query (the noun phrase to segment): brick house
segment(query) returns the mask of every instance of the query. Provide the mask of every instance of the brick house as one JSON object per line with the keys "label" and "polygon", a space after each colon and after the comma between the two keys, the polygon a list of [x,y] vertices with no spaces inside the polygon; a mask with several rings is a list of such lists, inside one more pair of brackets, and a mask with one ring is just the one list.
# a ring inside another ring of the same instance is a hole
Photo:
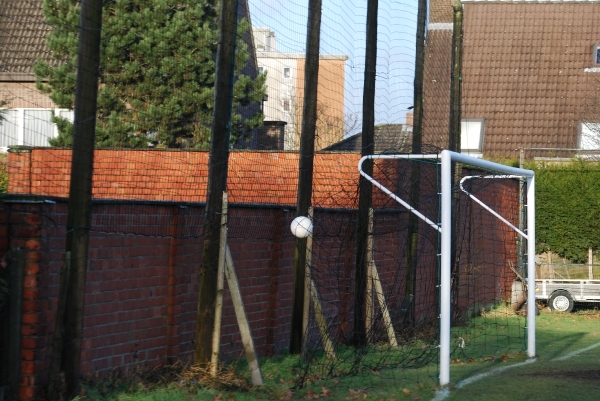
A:
{"label": "brick house", "polygon": [[[51,121],[52,113],[71,120],[75,117],[72,110],[60,109],[53,103],[49,96],[36,90],[36,77],[33,71],[33,66],[38,58],[51,62],[53,58],[46,46],[45,36],[50,32],[51,28],[46,22],[42,10],[43,0],[5,0],[0,3],[0,77],[0,98],[5,104],[0,106],[8,109],[5,113],[6,120],[0,127],[0,148],[6,148],[13,145],[48,146],[48,140],[58,135],[57,127]],[[236,144],[236,148],[267,149],[283,149],[283,132],[285,124],[279,121],[265,121],[265,125],[249,133],[248,137]],[[243,39],[248,45],[249,59],[242,73],[252,78],[257,78],[258,70],[251,29],[243,35]],[[238,18],[250,18],[247,0],[242,0],[238,10]],[[239,109],[240,114],[252,115],[261,108],[261,104],[252,104]]]}
{"label": "brick house", "polygon": [[49,61],[51,58],[45,44],[45,36],[50,32],[50,28],[47,24],[43,23],[42,0],[23,1],[15,0],[5,0],[0,3],[0,80],[0,101],[5,102],[0,107],[5,107],[9,109],[4,116],[6,120],[0,127],[0,147],[7,147],[13,145],[47,146],[47,140],[58,134],[55,125],[50,122],[52,111],[67,118],[73,118],[73,112],[68,110],[60,109],[50,100],[49,96],[38,91],[35,84],[36,78],[32,68],[37,59],[41,58]]}
{"label": "brick house", "polygon": [[[516,157],[520,148],[563,148],[587,150],[598,148],[593,139],[600,116],[597,93],[600,88],[600,67],[598,55],[600,29],[595,22],[600,16],[600,2],[552,1],[527,2],[523,1],[478,1],[464,0],[462,4],[464,13],[463,28],[464,35],[462,89],[463,144],[470,141],[470,148],[478,150],[486,156]],[[452,3],[441,0],[432,0],[425,58],[424,105],[424,142],[446,147],[449,116],[449,95],[449,91],[451,64]],[[541,151],[528,152],[527,157],[543,156],[549,153]]]}

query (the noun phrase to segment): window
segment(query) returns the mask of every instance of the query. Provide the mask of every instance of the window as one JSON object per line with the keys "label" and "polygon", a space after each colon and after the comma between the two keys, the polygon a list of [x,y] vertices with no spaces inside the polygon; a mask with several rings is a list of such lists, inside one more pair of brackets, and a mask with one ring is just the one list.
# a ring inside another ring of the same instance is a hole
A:
{"label": "window", "polygon": [[485,119],[463,119],[461,122],[461,152],[473,156],[481,156],[483,152],[483,142],[485,127]]}
{"label": "window", "polygon": [[284,101],[283,99],[283,109],[285,112],[289,112],[290,110],[290,101],[289,99],[285,99]]}
{"label": "window", "polygon": [[263,66],[259,66],[258,68],[258,72],[259,74],[263,74],[265,70]]}
{"label": "window", "polygon": [[290,67],[284,67],[283,72],[283,77],[287,79],[291,78],[291,71]]}
{"label": "window", "polygon": [[593,63],[591,63],[595,66],[600,66],[600,44],[595,44],[593,47],[593,56],[592,54]]}
{"label": "window", "polygon": [[594,122],[581,122],[579,128],[578,148],[582,150],[600,150],[600,123]]}
{"label": "window", "polygon": [[0,127],[0,147],[8,147],[17,145],[40,146],[48,146],[48,139],[58,136],[58,130],[56,125],[51,120],[53,111],[56,116],[64,118],[72,122],[74,118],[74,113],[72,110],[60,109],[44,109],[22,108],[16,108],[14,109],[7,109],[5,113],[5,120]]}

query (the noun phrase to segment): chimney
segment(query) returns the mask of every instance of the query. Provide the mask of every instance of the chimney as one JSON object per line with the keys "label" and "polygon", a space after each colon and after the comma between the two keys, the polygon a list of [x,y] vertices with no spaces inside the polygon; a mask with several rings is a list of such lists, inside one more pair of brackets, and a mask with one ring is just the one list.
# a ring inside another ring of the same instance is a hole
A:
{"label": "chimney", "polygon": [[413,126],[413,113],[411,112],[407,112],[406,115],[406,125],[409,126]]}

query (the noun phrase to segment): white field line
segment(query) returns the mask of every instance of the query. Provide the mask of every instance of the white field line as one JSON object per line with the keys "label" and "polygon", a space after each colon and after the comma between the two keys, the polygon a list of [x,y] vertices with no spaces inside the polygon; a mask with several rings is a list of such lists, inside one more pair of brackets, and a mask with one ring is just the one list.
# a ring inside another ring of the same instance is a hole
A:
{"label": "white field line", "polygon": [[[515,367],[520,366],[531,363],[536,361],[536,358],[533,358],[521,363],[516,364],[502,367],[495,369],[489,372],[483,373],[464,380],[456,384],[455,388],[461,388],[467,385],[484,378],[490,376],[498,374],[508,369]],[[580,354],[596,348],[600,347],[600,343],[597,343],[582,349],[577,350],[558,358],[555,358],[554,361],[563,361],[571,358]],[[446,388],[436,392],[436,396],[431,401],[442,401],[446,399],[450,394],[450,390]]]}
{"label": "white field line", "polygon": [[[460,388],[484,378],[494,375],[498,374],[504,371],[512,368],[517,367],[536,362],[537,358],[533,358],[527,360],[523,362],[512,365],[505,366],[497,368],[485,373],[479,374],[459,382],[455,386],[455,388]],[[442,401],[447,398],[450,394],[450,389],[444,389],[437,392],[435,398],[431,401]]]}
{"label": "white field line", "polygon": [[595,348],[600,347],[600,342],[596,344],[592,345],[582,349],[574,351],[568,354],[558,358],[555,358],[554,361],[562,361],[578,355],[581,353],[591,350]]}

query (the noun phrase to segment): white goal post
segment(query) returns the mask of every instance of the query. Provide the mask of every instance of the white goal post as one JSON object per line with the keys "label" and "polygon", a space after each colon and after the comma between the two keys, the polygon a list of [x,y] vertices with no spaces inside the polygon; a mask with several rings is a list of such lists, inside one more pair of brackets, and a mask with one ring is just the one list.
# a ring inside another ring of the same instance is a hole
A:
{"label": "white goal post", "polygon": [[[527,353],[530,358],[535,357],[535,293],[534,289],[535,277],[535,181],[534,172],[530,170],[512,167],[468,156],[447,150],[443,150],[440,154],[386,154],[368,155],[361,158],[358,165],[360,174],[385,193],[417,216],[441,234],[440,299],[440,362],[439,383],[443,386],[449,384],[450,380],[451,303],[451,291],[452,203],[453,178],[452,173],[452,163],[455,162],[487,170],[493,174],[498,173],[496,177],[492,175],[485,178],[525,178],[527,183],[527,228],[523,232],[510,223],[483,203],[469,194],[477,202],[527,240],[527,281],[532,284],[528,287],[527,298]],[[441,161],[441,194],[440,198],[441,212],[441,220],[439,224],[432,221],[362,170],[362,163],[368,159],[432,159]]]}

